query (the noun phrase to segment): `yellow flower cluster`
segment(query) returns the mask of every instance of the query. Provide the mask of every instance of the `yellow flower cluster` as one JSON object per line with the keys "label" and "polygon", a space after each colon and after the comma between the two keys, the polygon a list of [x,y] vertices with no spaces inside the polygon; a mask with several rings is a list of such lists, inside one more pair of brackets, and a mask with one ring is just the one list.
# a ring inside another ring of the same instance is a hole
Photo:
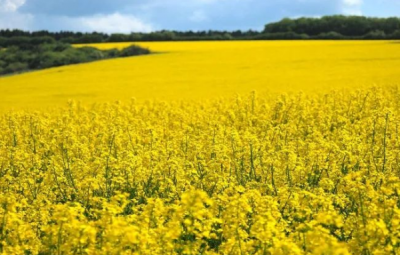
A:
{"label": "yellow flower cluster", "polygon": [[157,101],[104,104],[87,107],[71,102],[66,108],[35,112],[11,112],[0,116],[0,254],[281,254],[398,254],[400,250],[400,92],[397,87],[344,91],[335,91],[325,94],[284,94],[278,97],[259,97],[254,93],[248,96],[200,102],[165,102]]}

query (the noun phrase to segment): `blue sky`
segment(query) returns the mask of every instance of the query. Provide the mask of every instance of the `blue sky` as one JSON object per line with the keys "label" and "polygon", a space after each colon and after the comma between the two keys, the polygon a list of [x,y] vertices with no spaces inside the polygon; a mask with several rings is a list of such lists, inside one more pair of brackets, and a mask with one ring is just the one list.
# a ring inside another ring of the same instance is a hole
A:
{"label": "blue sky", "polygon": [[53,31],[66,30],[87,32],[92,31],[128,33],[132,31],[138,31],[145,32],[164,29],[185,30],[205,30],[212,29],[221,30],[252,29],[261,30],[266,23],[279,20],[285,17],[293,18],[303,16],[315,17],[334,14],[349,14],[384,17],[389,16],[395,16],[400,14],[400,0],[0,0],[0,29],[9,28],[17,28],[27,30],[49,30]]}

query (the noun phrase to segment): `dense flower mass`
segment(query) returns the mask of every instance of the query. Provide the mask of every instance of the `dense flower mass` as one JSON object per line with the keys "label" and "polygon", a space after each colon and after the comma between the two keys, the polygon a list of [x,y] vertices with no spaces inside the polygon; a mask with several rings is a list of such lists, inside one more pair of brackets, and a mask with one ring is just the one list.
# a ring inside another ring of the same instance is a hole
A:
{"label": "dense flower mass", "polygon": [[167,102],[155,101],[106,104],[87,107],[71,102],[67,107],[50,111],[28,112],[11,112],[0,116],[0,252],[6,254],[284,254],[398,254],[400,250],[400,142],[399,138],[400,118],[400,91],[396,87],[335,91],[324,94],[308,95],[299,93],[259,98],[256,93],[241,97],[199,102]]}
{"label": "dense flower mass", "polygon": [[[86,105],[117,101],[127,102],[134,96],[140,103],[144,100],[169,101],[204,100],[214,100],[220,98],[233,98],[236,94],[246,95],[255,90],[261,98],[265,94],[302,92],[307,93],[316,91],[323,93],[344,88],[364,89],[373,86],[399,85],[400,44],[393,41],[323,41],[279,41],[254,41],[146,42],[136,43],[143,48],[147,48],[154,54],[129,58],[120,58],[77,65],[70,65],[0,78],[0,112],[12,109],[40,109],[65,105],[71,99],[82,102]],[[90,46],[106,51],[116,48],[121,50],[132,45],[128,43],[106,43],[87,45],[75,45],[75,47]]]}

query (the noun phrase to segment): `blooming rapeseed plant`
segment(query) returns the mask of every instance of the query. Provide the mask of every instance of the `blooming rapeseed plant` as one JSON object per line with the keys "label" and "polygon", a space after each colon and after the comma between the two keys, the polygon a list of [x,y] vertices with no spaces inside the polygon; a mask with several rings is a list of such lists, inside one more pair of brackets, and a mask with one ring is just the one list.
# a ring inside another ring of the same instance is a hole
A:
{"label": "blooming rapeseed plant", "polygon": [[247,96],[188,102],[168,102],[156,101],[104,104],[85,106],[72,102],[65,107],[39,111],[14,111],[0,115],[0,253],[5,254],[396,254],[400,252],[400,142],[399,138],[400,118],[400,93],[397,86],[341,90],[314,94],[290,93],[279,96],[260,96],[254,93]]}

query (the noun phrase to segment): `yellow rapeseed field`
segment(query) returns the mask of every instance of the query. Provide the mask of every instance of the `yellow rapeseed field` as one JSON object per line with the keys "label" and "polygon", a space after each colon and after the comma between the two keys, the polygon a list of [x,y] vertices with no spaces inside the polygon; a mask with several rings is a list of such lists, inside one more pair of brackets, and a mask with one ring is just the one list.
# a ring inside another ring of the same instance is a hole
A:
{"label": "yellow rapeseed field", "polygon": [[[267,93],[295,91],[308,91],[347,87],[356,87],[392,84],[399,84],[400,43],[385,41],[258,41],[221,42],[171,42],[139,43],[139,45],[162,53],[123,59],[116,59],[72,66],[67,66],[2,78],[0,78],[0,109],[51,107],[66,103],[70,99],[90,103],[120,100],[127,102],[133,97],[138,99],[177,100],[194,100],[206,98],[231,97],[237,94],[247,94],[255,90],[261,95]],[[102,44],[94,46],[102,48],[125,47],[131,43],[121,44]]]}
{"label": "yellow rapeseed field", "polygon": [[[385,42],[356,42],[242,42],[142,43],[161,54],[50,69],[0,79],[1,103],[0,128],[0,254],[101,254],[327,254],[400,254],[400,99],[399,80],[400,44]],[[121,46],[104,44],[98,47]]]}

